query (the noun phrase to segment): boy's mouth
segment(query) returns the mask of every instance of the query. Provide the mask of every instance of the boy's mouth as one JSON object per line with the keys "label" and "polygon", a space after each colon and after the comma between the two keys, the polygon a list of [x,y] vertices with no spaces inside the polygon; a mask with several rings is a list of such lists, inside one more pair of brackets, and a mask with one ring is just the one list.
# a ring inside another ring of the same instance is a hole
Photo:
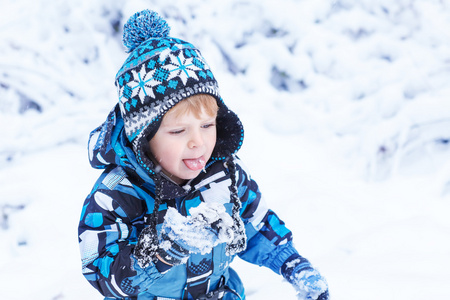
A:
{"label": "boy's mouth", "polygon": [[188,168],[191,170],[196,171],[200,170],[204,168],[206,164],[206,161],[204,157],[202,155],[201,157],[193,159],[183,159],[183,161],[187,168]]}

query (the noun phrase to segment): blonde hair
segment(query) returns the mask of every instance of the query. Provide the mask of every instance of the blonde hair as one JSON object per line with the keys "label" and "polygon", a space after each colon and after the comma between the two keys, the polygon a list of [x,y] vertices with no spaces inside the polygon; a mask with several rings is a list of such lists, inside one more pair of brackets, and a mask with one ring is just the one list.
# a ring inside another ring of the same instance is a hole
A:
{"label": "blonde hair", "polygon": [[212,96],[207,94],[197,94],[184,99],[178,103],[172,108],[168,111],[166,115],[171,114],[175,114],[175,117],[178,117],[184,114],[188,113],[192,113],[196,118],[200,118],[200,115],[202,111],[210,116],[217,116],[218,107],[216,99]]}

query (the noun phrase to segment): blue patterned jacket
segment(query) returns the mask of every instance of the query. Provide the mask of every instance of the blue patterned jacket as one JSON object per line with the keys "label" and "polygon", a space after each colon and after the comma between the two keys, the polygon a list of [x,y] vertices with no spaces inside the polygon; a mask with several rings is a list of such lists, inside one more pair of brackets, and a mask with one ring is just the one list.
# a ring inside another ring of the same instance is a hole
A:
{"label": "blue patterned jacket", "polygon": [[[152,263],[144,269],[138,265],[133,255],[133,251],[141,231],[151,216],[153,208],[154,182],[146,172],[139,166],[123,131],[123,122],[117,107],[109,115],[107,121],[91,133],[89,144],[89,154],[91,165],[95,168],[104,169],[84,203],[79,224],[79,242],[82,260],[82,271],[87,280],[107,299],[154,299],[155,296],[180,299],[187,280],[186,264],[172,267],[167,273],[161,274]],[[282,264],[293,254],[297,253],[292,244],[292,235],[275,213],[267,208],[256,183],[249,175],[238,158],[235,159],[238,194],[243,207],[240,213],[246,229],[247,249],[237,255],[248,262],[270,268],[279,275]],[[183,188],[168,181],[163,190],[163,202],[160,207],[158,224],[162,224],[165,211],[169,206],[176,207],[181,214],[187,215],[190,208],[198,205],[203,201],[221,201],[231,215],[232,206],[229,189],[230,181],[228,170],[221,161],[211,161],[205,171]],[[225,244],[218,244],[209,255],[212,260],[212,270],[208,275],[209,287],[213,290],[219,285],[219,281],[224,278],[227,285],[236,291],[245,299],[243,286],[236,272],[229,267],[235,256],[225,255]],[[190,259],[201,260],[201,254],[193,254]],[[225,299],[234,299],[233,294],[226,294]]]}

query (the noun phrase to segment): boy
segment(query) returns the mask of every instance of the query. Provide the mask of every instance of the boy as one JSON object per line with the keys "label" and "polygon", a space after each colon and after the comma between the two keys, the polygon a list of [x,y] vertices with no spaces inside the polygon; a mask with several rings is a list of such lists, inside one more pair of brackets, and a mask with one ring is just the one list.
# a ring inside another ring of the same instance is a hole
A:
{"label": "boy", "polygon": [[110,113],[105,123],[91,133],[89,144],[89,155],[92,167],[105,169],[84,204],[79,225],[79,236],[83,273],[87,280],[108,299],[245,299],[244,289],[238,275],[229,266],[236,255],[249,262],[268,267],[288,280],[297,291],[298,299],[329,300],[326,280],[294,249],[291,233],[277,216],[265,206],[256,182],[252,180],[235,154],[240,149],[243,139],[243,127],[236,114],[229,110],[220,97],[216,80],[199,51],[191,44],[168,36],[170,28],[156,13],[146,10],[133,15],[124,26],[124,44],[131,53],[115,77],[120,101]]}

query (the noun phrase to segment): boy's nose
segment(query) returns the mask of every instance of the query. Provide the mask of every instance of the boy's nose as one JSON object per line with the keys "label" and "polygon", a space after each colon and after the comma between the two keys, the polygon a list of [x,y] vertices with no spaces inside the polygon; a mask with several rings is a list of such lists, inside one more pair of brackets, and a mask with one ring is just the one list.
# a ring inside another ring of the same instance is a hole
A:
{"label": "boy's nose", "polygon": [[203,145],[203,139],[200,133],[198,132],[193,132],[190,136],[190,138],[188,142],[188,148],[192,149],[193,148],[197,148]]}

